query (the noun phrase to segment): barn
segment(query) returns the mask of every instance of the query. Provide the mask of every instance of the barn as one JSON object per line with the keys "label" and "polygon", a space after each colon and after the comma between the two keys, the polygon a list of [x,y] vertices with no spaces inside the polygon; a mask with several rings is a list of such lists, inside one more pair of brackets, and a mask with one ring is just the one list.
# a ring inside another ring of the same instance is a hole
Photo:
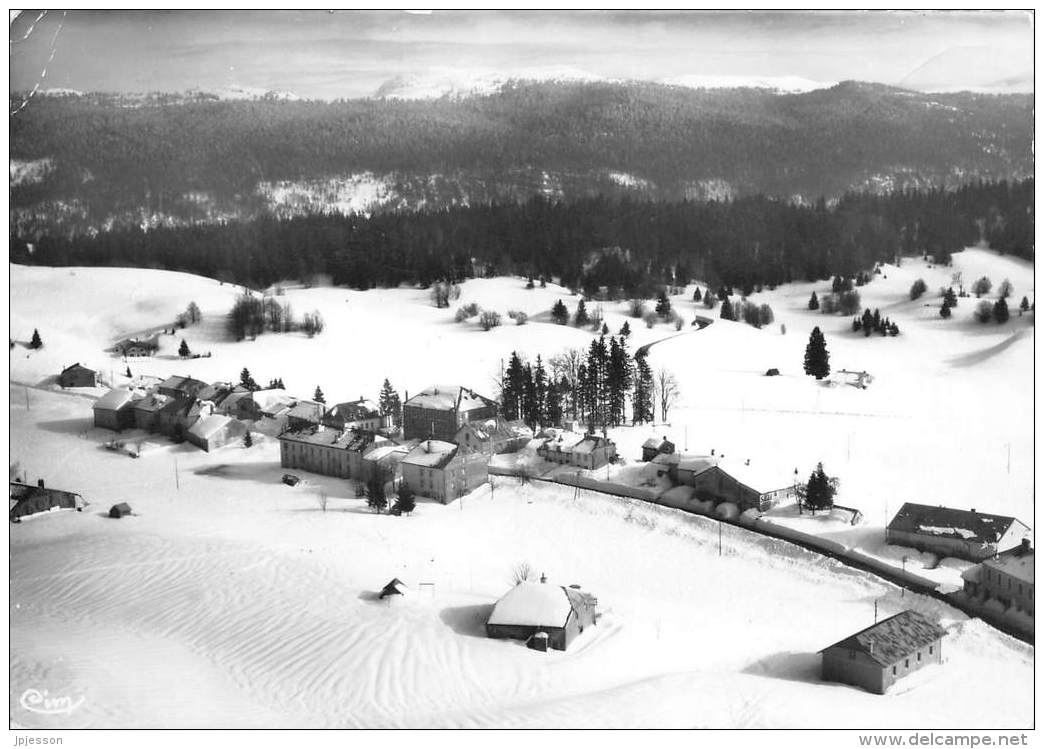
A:
{"label": "barn", "polygon": [[886,543],[909,547],[937,554],[941,557],[953,557],[978,562],[1021,546],[1023,539],[1030,537],[1030,528],[1014,517],[996,515],[940,506],[936,507],[908,502],[904,504],[886,528]]}
{"label": "barn", "polygon": [[549,584],[542,575],[540,582],[522,581],[506,593],[495,605],[486,626],[487,637],[528,641],[535,637],[552,649],[566,650],[571,642],[586,628],[595,624],[597,616],[597,599],[574,585],[567,587]]}

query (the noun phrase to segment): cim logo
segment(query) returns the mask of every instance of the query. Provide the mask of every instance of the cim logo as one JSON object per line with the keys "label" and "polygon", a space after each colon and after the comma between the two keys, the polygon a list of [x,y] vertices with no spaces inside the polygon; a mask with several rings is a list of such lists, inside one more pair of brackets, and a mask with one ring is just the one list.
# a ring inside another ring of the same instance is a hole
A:
{"label": "cim logo", "polygon": [[58,715],[69,714],[76,710],[84,703],[85,699],[82,695],[76,700],[68,696],[51,696],[48,690],[27,689],[21,696],[19,701],[21,706],[26,710],[33,713],[45,715]]}

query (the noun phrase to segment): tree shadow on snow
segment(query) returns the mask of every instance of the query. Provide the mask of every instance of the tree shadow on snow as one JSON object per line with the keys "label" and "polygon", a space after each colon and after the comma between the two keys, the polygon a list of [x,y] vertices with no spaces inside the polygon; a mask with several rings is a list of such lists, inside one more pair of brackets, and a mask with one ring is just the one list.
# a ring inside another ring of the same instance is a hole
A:
{"label": "tree shadow on snow", "polygon": [[759,660],[743,669],[742,673],[790,681],[817,683],[821,681],[821,657],[818,653],[798,652],[781,652],[766,657]]}
{"label": "tree shadow on snow", "polygon": [[462,635],[483,638],[487,638],[485,626],[492,612],[494,603],[452,607],[443,608],[440,612],[440,619],[456,633]]}

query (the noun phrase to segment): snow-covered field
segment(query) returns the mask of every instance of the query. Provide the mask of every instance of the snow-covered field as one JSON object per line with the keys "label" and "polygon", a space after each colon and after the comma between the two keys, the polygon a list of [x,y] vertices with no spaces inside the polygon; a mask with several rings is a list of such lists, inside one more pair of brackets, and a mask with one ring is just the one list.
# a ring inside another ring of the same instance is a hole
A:
{"label": "snow-covered field", "polygon": [[[23,342],[39,327],[43,350],[11,349],[11,462],[54,486],[79,491],[92,504],[84,513],[58,512],[11,527],[11,710],[14,723],[27,726],[475,726],[1026,727],[1033,722],[1033,649],[953,610],[783,543],[725,526],[722,557],[712,521],[660,507],[542,484],[523,487],[506,478],[448,507],[422,502],[412,517],[373,516],[344,481],[311,475],[295,489],[282,485],[275,440],[205,454],[186,445],[161,447],[136,461],[100,447],[112,434],[91,428],[91,394],[55,391],[51,378],[76,360],[119,382],[128,364],[103,352],[117,338],[164,328],[192,300],[203,310],[204,323],[165,337],[157,357],[128,362],[133,373],[234,380],[245,365],[262,384],[275,376],[304,398],[320,384],[329,402],[375,396],[386,376],[402,393],[437,382],[458,382],[494,396],[494,379],[513,348],[533,358],[591,342],[591,332],[549,324],[547,311],[560,296],[573,312],[577,298],[554,286],[525,290],[523,278],[469,280],[450,309],[437,310],[421,290],[290,289],[285,295],[298,315],[318,308],[327,326],[319,337],[266,334],[251,342],[225,341],[221,321],[238,289],[206,279],[159,270],[11,267],[11,338]],[[614,431],[631,475],[642,440],[663,433],[691,452],[723,452],[777,468],[784,485],[822,461],[842,481],[839,503],[860,508],[867,519],[857,527],[780,512],[776,521],[822,532],[887,558],[897,552],[883,545],[883,523],[906,500],[1014,514],[1033,525],[1032,326],[1028,315],[1001,326],[971,321],[975,299],[962,299],[951,321],[938,318],[937,291],[953,271],[906,259],[859,291],[903,330],[897,339],[852,334],[849,320],[807,311],[808,294],[829,284],[796,284],[752,297],[773,307],[777,322],[763,331],[720,320],[701,331],[631,321],[631,349],[651,341],[650,361],[676,372],[684,394],[668,425]],[[928,669],[883,697],[818,681],[818,650],[871,623],[875,599],[883,617],[909,606],[934,614],[951,628],[941,668]],[[566,653],[538,654],[520,644],[483,638],[483,620],[523,560],[559,584],[580,583],[597,595],[604,618]],[[813,324],[825,331],[833,368],[868,369],[875,378],[868,390],[818,383],[800,373],[804,346]],[[1015,302],[1034,293],[1032,266],[979,249],[954,256],[968,287],[980,274],[1013,282]],[[372,597],[391,578],[435,584],[433,596],[388,606]],[[81,701],[74,711],[49,717],[23,709],[20,699],[31,688]],[[452,320],[455,306],[471,301],[504,314],[504,325],[489,332]],[[691,302],[692,287],[672,301],[687,321],[707,310]],[[137,515],[115,522],[102,515],[117,501],[130,502]],[[211,358],[183,361],[174,355],[182,337]],[[603,305],[612,332],[626,320],[626,304]],[[907,291],[922,276],[930,293],[910,303]],[[528,312],[529,324],[516,327],[505,315],[511,308]],[[322,489],[332,498],[325,514],[316,499]]]}

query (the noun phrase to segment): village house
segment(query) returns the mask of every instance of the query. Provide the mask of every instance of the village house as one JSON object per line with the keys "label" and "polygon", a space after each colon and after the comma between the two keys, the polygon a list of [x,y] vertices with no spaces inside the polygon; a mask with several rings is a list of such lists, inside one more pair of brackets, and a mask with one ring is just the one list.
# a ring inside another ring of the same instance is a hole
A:
{"label": "village house", "polygon": [[152,392],[134,403],[134,427],[151,432],[158,431],[158,414],[161,409],[173,400],[171,397]]}
{"label": "village house", "polygon": [[521,581],[497,601],[486,624],[486,633],[489,638],[524,640],[532,647],[543,650],[549,648],[564,651],[574,639],[588,627],[597,623],[597,599],[576,585],[566,587],[547,583],[542,575],[539,582]]}
{"label": "village house", "polygon": [[94,426],[118,431],[127,428],[133,428],[135,424],[135,413],[134,406],[139,398],[132,391],[121,389],[112,389],[93,404]]}
{"label": "village house", "polygon": [[111,350],[125,358],[152,356],[159,348],[158,336],[153,336],[152,338],[144,340],[136,339],[125,339],[118,342],[113,346]]}
{"label": "village house", "polygon": [[347,446],[349,469],[349,476],[356,478],[362,478],[368,475],[364,469],[363,459],[367,453],[380,446],[390,444],[388,439],[371,431],[351,430],[351,437]]}
{"label": "village house", "polygon": [[927,665],[942,662],[941,642],[947,631],[924,615],[911,610],[907,610],[852,635],[822,650],[822,677],[824,681],[839,682],[860,687],[877,694],[883,694],[899,679]]}
{"label": "village house", "polygon": [[195,399],[187,396],[172,397],[156,411],[153,430],[173,439],[182,440],[186,438],[188,429],[192,426],[189,415],[195,403]]}
{"label": "village house", "polygon": [[526,445],[533,437],[533,431],[521,421],[508,421],[499,415],[491,419],[470,422],[462,426],[452,440],[469,452],[483,452],[489,454],[499,454],[516,452]]}
{"label": "village house", "polygon": [[203,388],[196,394],[196,398],[201,402],[209,403],[216,411],[224,400],[233,390],[231,383],[215,382]]}
{"label": "village house", "polygon": [[325,412],[321,420],[322,425],[332,429],[337,429],[343,431],[355,429],[375,432],[382,427],[382,418],[378,406],[372,401],[360,397],[357,401],[338,403]]}
{"label": "village house", "polygon": [[402,478],[418,495],[429,497],[443,503],[465,495],[488,480],[488,464],[490,456],[482,452],[468,453],[453,443],[432,439],[424,440],[407,454],[400,463]]}
{"label": "village house", "polygon": [[910,503],[905,503],[886,528],[886,543],[909,547],[947,557],[952,557],[978,562],[1018,547],[1030,534],[1030,529],[1020,521],[1012,517],[980,513],[973,509],[967,510]]}
{"label": "village house", "polygon": [[253,421],[261,418],[262,413],[255,398],[255,393],[238,385],[223,398],[218,407],[220,413],[240,420]]}
{"label": "village house", "polygon": [[357,478],[364,482],[368,481],[379,476],[384,478],[388,481],[393,481],[401,476],[401,464],[411,450],[411,446],[383,442],[363,453],[361,461],[361,473]]}
{"label": "village house", "polygon": [[86,505],[80,494],[54,489],[46,488],[41,478],[36,486],[14,481],[10,482],[10,497],[9,516],[11,521],[18,522],[23,517],[56,509],[81,509]]}
{"label": "village house", "polygon": [[646,440],[642,446],[642,461],[648,462],[660,455],[670,455],[675,453],[676,446],[664,436],[660,438],[652,437]]}
{"label": "village house", "polygon": [[403,434],[405,439],[433,439],[445,441],[453,440],[462,425],[472,421],[482,421],[495,418],[499,404],[464,387],[439,385],[430,387],[407,400],[403,406]]}
{"label": "village house", "polygon": [[76,363],[64,369],[59,375],[57,383],[63,388],[82,387],[93,387],[97,386],[97,372],[78,363]]}
{"label": "village house", "polygon": [[298,400],[289,410],[286,414],[286,428],[291,431],[311,428],[319,425],[325,413],[325,405],[314,401]]}
{"label": "village house", "polygon": [[198,393],[208,388],[208,383],[185,376],[172,376],[158,384],[157,391],[159,394],[177,398],[196,398]]}
{"label": "village house", "polygon": [[594,469],[604,466],[616,457],[616,448],[613,442],[604,437],[593,434],[583,434],[576,432],[564,431],[547,440],[537,448],[537,455],[547,461],[584,469]]}
{"label": "village house", "polygon": [[242,439],[248,429],[243,422],[221,414],[208,414],[200,417],[188,428],[185,436],[189,442],[207,452]]}
{"label": "village house", "polygon": [[[995,602],[996,615],[1007,616],[1017,625],[1029,624],[1035,617],[1034,590],[1034,567],[1035,555],[1029,540],[1025,539],[1020,546],[989,559],[964,571],[962,577],[964,582],[963,599],[979,608],[988,608],[988,604]],[[1018,620],[1020,614],[1028,618],[1030,622]]]}
{"label": "village house", "polygon": [[305,470],[315,473],[343,478],[349,478],[353,476],[348,448],[353,439],[353,433],[316,426],[307,428],[286,431],[279,435],[281,467]]}

